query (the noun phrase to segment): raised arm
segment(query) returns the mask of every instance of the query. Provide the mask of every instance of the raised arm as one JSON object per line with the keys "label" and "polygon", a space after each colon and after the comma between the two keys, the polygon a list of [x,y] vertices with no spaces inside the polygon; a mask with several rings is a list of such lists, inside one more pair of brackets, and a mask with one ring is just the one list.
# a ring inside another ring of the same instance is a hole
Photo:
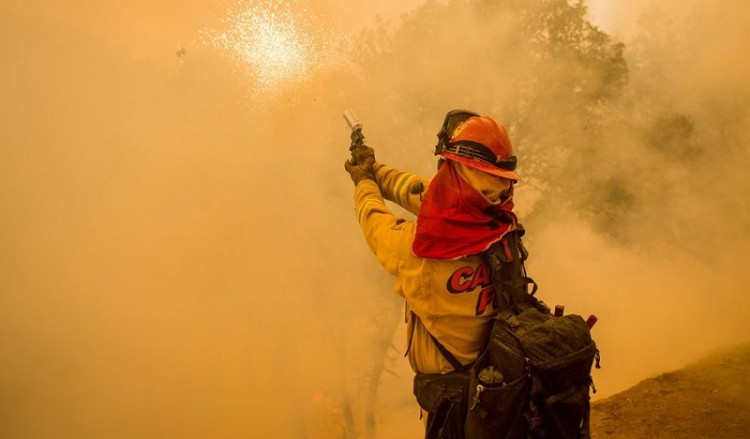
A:
{"label": "raised arm", "polygon": [[[355,185],[354,200],[356,216],[370,250],[375,254],[379,262],[393,275],[397,275],[403,262],[414,257],[411,251],[411,243],[414,232],[414,223],[398,217],[387,208],[381,189],[376,181],[376,176],[374,156],[370,147],[354,153],[352,159],[345,162],[344,167],[351,177]],[[397,178],[397,183],[402,178]],[[407,178],[402,181],[410,180]]]}
{"label": "raised arm", "polygon": [[428,180],[415,174],[402,171],[377,163],[375,165],[375,175],[377,183],[384,198],[397,204],[415,215],[418,214],[422,199],[423,193],[426,189],[429,182]]}
{"label": "raised arm", "polygon": [[377,185],[373,180],[366,179],[357,183],[354,194],[355,210],[358,221],[369,248],[376,256],[380,264],[384,266],[392,275],[399,275],[400,265],[414,257],[410,250],[414,232],[414,223],[406,220],[395,215],[388,209]]}

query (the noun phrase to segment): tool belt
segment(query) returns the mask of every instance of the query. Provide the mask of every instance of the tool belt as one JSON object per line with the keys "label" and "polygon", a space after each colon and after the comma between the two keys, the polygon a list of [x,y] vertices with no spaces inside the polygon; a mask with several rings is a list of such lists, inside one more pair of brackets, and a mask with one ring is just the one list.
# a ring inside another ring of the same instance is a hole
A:
{"label": "tool belt", "polygon": [[428,412],[425,435],[425,439],[465,439],[464,426],[467,410],[467,400],[469,381],[469,371],[461,371],[443,375],[437,374],[427,374],[417,373],[414,380],[414,393],[421,408]]}
{"label": "tool belt", "polygon": [[465,401],[468,393],[469,379],[469,372],[453,372],[444,375],[438,374],[430,374],[416,373],[414,380],[414,394],[421,408],[428,412],[432,412],[436,411],[442,402],[450,400],[460,400]]}

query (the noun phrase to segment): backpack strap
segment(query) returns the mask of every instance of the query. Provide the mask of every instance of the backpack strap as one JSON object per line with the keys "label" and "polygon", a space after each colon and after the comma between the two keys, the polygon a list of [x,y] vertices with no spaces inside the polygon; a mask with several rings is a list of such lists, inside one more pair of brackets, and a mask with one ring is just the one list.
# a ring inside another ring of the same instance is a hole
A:
{"label": "backpack strap", "polygon": [[[517,228],[509,232],[499,241],[491,245],[482,255],[490,267],[495,288],[495,309],[500,310],[509,310],[513,312],[519,312],[519,305],[525,303],[537,304],[537,300],[533,297],[538,287],[535,281],[527,275],[524,262],[529,256],[520,238],[526,233],[524,227],[519,223]],[[529,292],[529,285],[533,286]]]}
{"label": "backpack strap", "polygon": [[[412,318],[419,322],[424,330],[430,337],[438,350],[453,368],[455,372],[461,372],[469,370],[473,366],[473,362],[465,365],[460,362],[443,344],[439,342],[437,338],[431,333],[427,329],[421,321],[417,314],[412,311]],[[411,347],[411,341],[413,338],[414,326],[416,325],[416,321],[412,330],[412,334],[410,338],[408,347],[405,356],[407,355]]]}
{"label": "backpack strap", "polygon": [[450,364],[454,369],[455,372],[462,372],[468,370],[472,367],[473,363],[474,362],[464,365],[444,346],[430,333],[425,329],[432,339],[435,345],[440,352],[443,356]]}

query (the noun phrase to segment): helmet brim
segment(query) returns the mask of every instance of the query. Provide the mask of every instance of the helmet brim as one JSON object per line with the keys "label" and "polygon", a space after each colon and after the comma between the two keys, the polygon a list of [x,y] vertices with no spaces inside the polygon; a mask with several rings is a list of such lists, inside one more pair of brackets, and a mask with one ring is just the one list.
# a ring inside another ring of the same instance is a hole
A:
{"label": "helmet brim", "polygon": [[450,152],[444,151],[438,154],[438,155],[447,159],[454,161],[490,174],[517,181],[521,179],[519,175],[513,171],[511,171],[497,167],[485,162],[457,155]]}

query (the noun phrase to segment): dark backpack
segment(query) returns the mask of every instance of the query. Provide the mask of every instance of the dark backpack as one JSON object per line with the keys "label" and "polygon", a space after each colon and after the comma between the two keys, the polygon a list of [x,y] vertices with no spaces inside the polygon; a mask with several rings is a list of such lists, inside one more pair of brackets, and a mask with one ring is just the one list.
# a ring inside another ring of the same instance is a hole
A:
{"label": "dark backpack", "polygon": [[[485,255],[492,270],[496,288],[495,301],[496,309],[501,310],[494,322],[487,345],[471,368],[468,389],[468,403],[465,431],[466,438],[514,439],[519,438],[589,438],[589,388],[593,386],[590,374],[593,362],[599,367],[599,354],[586,321],[579,315],[552,314],[547,306],[535,298],[536,284],[526,275],[524,264],[527,254],[521,242],[524,228],[520,227],[490,249]],[[528,293],[528,285],[534,286]]]}

